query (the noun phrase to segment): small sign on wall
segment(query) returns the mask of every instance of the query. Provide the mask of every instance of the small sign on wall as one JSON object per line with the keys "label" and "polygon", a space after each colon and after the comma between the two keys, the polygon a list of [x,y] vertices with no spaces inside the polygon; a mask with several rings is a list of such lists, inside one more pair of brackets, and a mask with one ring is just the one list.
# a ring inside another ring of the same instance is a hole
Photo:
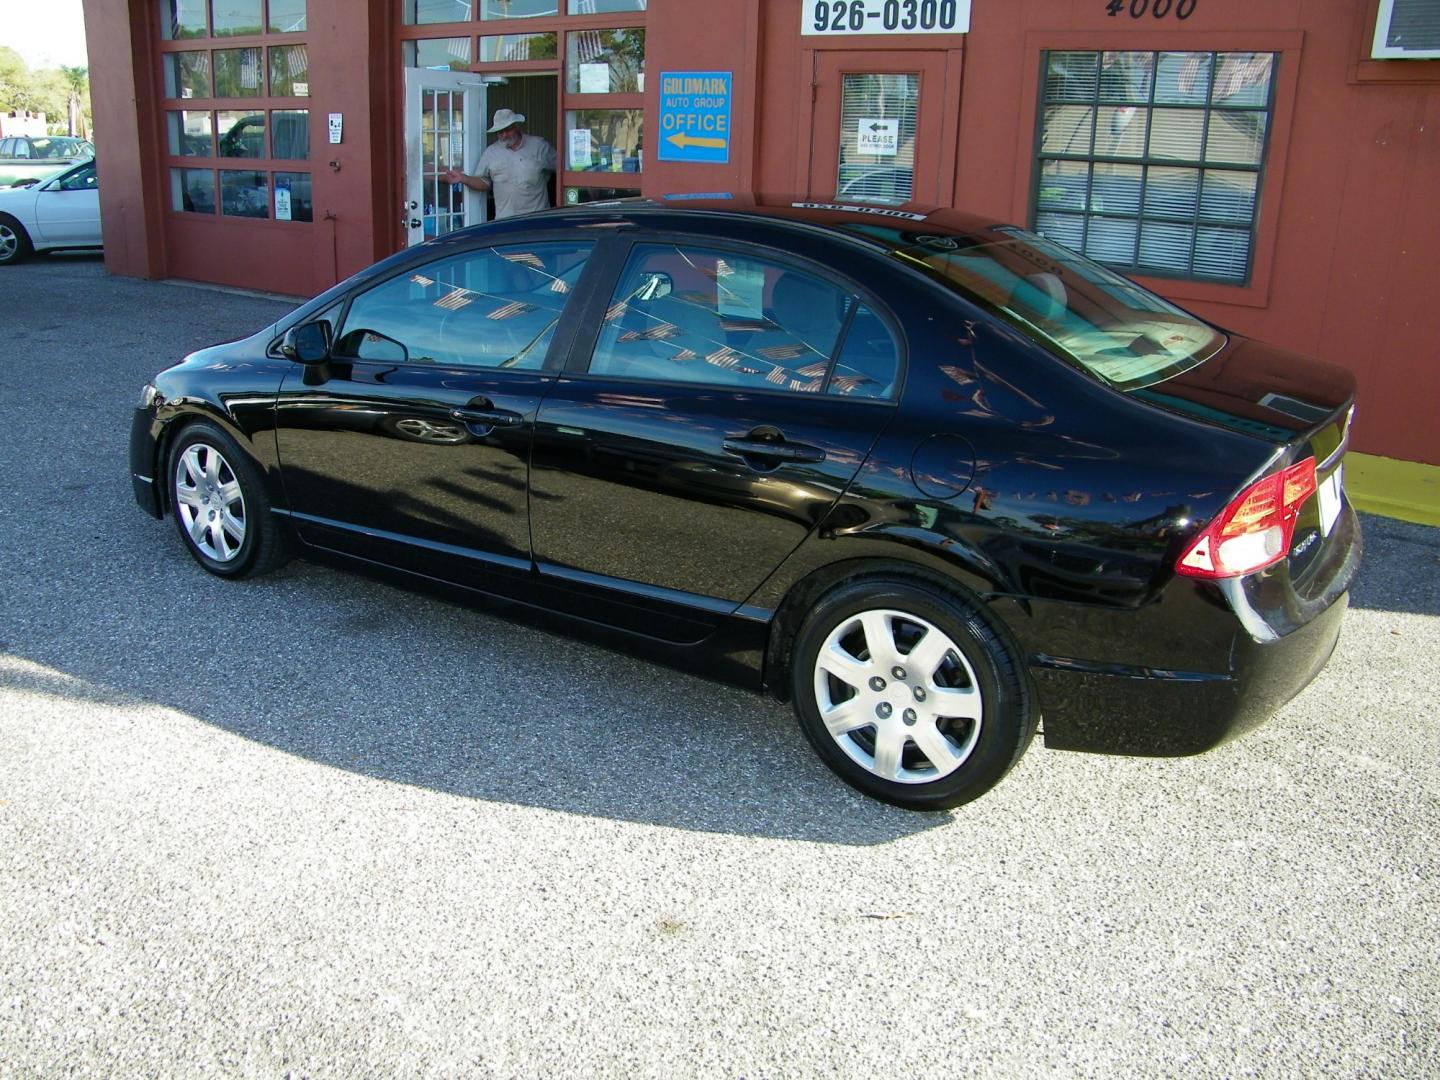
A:
{"label": "small sign on wall", "polygon": [[898,152],[899,132],[899,119],[861,118],[857,122],[857,132],[856,147],[857,153],[881,156],[896,156]]}
{"label": "small sign on wall", "polygon": [[342,142],[343,122],[343,113],[329,113],[328,118],[329,144],[338,144]]}
{"label": "small sign on wall", "polygon": [[802,4],[802,35],[944,34],[969,32],[971,0],[805,0]]}

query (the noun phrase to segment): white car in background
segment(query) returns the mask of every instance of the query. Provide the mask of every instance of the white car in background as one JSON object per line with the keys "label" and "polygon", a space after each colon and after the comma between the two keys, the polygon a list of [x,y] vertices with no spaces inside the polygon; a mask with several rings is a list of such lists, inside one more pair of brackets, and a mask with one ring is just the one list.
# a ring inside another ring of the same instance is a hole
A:
{"label": "white car in background", "polygon": [[102,247],[96,164],[93,160],[86,160],[48,179],[27,187],[0,190],[0,265],[7,265],[21,260],[34,251]]}

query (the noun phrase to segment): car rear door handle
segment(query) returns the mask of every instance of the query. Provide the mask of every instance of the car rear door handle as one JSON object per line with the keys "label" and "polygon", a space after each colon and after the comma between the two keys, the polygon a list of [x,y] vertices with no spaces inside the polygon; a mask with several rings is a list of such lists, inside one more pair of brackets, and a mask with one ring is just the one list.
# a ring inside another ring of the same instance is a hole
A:
{"label": "car rear door handle", "polygon": [[520,425],[523,419],[521,414],[512,411],[500,409],[456,408],[450,411],[450,416],[454,419],[469,424],[496,427],[511,427]]}
{"label": "car rear door handle", "polygon": [[826,455],[822,449],[811,445],[750,438],[728,438],[723,441],[722,446],[726,452],[744,457],[757,457],[789,462],[804,463],[815,463],[822,462]]}

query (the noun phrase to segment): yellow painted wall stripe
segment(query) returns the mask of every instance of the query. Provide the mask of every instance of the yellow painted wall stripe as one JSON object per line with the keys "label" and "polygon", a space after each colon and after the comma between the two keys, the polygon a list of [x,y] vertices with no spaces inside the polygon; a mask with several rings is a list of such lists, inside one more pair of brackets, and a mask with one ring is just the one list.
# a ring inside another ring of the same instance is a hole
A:
{"label": "yellow painted wall stripe", "polygon": [[1440,466],[1428,465],[1351,452],[1345,458],[1344,488],[1353,506],[1362,511],[1427,525],[1440,526]]}

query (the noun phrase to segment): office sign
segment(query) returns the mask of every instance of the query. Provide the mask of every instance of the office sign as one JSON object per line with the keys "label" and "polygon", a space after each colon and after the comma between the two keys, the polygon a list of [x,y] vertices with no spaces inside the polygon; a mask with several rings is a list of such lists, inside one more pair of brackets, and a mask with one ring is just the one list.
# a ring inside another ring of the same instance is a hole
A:
{"label": "office sign", "polygon": [[948,34],[969,32],[971,0],[805,0],[802,4],[802,35]]}
{"label": "office sign", "polygon": [[659,132],[658,157],[663,161],[728,164],[731,132],[732,72],[665,72],[661,74],[660,102],[658,114]]}

